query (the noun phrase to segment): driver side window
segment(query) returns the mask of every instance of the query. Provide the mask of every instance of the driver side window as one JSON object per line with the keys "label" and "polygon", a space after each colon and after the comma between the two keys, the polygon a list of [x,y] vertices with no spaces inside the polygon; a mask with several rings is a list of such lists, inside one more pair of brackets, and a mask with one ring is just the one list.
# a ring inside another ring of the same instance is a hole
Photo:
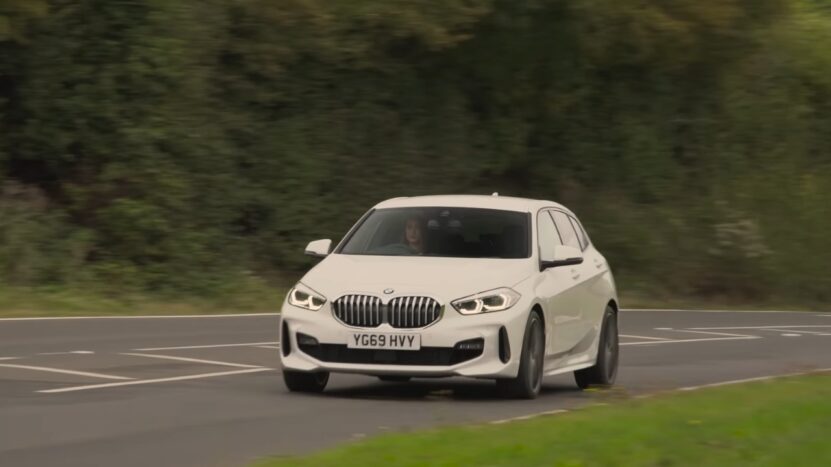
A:
{"label": "driver side window", "polygon": [[541,260],[552,260],[554,257],[554,251],[556,246],[561,245],[560,238],[553,221],[548,211],[543,211],[538,214],[538,239],[540,256]]}

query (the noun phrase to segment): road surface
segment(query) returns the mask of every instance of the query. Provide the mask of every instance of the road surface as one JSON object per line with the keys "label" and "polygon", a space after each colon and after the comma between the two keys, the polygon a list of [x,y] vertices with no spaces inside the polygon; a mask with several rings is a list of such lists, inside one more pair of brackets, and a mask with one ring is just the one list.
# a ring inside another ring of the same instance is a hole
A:
{"label": "road surface", "polygon": [[451,424],[500,421],[542,412],[573,408],[623,393],[632,395],[772,375],[831,368],[831,313],[765,312],[701,312],[670,310],[622,310],[621,315],[621,365],[617,388],[610,392],[580,392],[569,375],[546,378],[541,396],[532,402],[498,399],[491,382],[461,379],[415,380],[409,384],[384,383],[369,377],[335,374],[323,395],[289,394],[283,386],[278,359],[278,316],[177,317],[0,320],[0,466],[33,466],[56,465],[182,466],[243,465],[268,455],[300,454],[380,433]]}

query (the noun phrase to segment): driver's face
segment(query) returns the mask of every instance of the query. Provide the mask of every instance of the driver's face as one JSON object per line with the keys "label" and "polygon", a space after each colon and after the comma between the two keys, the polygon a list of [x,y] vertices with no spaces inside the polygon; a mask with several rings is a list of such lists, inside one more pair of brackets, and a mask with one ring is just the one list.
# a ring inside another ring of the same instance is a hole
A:
{"label": "driver's face", "polygon": [[422,239],[422,231],[421,226],[417,219],[409,219],[406,223],[405,233],[406,239],[409,244],[420,244]]}

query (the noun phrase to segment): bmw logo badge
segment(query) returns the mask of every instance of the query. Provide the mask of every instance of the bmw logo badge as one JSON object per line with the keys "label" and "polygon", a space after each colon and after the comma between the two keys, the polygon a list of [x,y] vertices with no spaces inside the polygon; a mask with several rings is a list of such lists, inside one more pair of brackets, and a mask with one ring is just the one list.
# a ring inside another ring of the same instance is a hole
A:
{"label": "bmw logo badge", "polygon": [[386,288],[388,289],[384,289],[383,293],[386,294],[392,294],[394,291],[394,289],[390,288]]}

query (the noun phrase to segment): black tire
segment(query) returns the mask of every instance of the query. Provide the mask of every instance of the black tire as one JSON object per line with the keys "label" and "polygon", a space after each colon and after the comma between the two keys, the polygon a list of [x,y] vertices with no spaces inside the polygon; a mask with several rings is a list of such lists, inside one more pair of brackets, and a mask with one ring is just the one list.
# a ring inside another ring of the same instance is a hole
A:
{"label": "black tire", "polygon": [[539,315],[533,311],[529,316],[526,326],[520,357],[520,365],[517,378],[501,379],[496,380],[498,392],[504,397],[527,399],[535,399],[541,390],[545,348],[545,337],[542,322]]}
{"label": "black tire", "polygon": [[329,372],[304,372],[300,371],[284,370],[283,373],[284,381],[290,392],[321,393],[325,388],[329,379]]}
{"label": "black tire", "polygon": [[384,375],[378,375],[378,379],[384,382],[389,382],[400,383],[409,382],[412,377],[408,376]]}
{"label": "black tire", "polygon": [[602,387],[608,387],[613,385],[617,375],[619,355],[619,342],[617,320],[617,314],[612,308],[607,306],[603,319],[596,363],[591,367],[575,371],[574,374],[576,383],[582,390],[593,386]]}

